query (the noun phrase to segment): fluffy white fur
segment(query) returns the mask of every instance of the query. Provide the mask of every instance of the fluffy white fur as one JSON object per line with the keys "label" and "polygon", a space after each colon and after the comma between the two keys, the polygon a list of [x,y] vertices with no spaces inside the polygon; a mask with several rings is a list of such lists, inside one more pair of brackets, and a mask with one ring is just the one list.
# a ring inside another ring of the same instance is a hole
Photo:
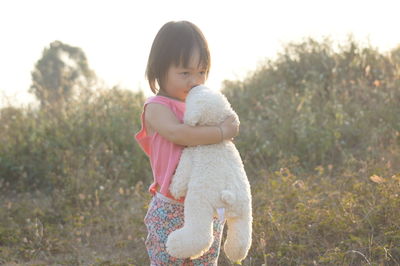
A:
{"label": "fluffy white fur", "polygon": [[[252,225],[251,193],[249,184],[240,155],[232,141],[224,141],[218,144],[189,147],[184,149],[181,158],[170,186],[170,192],[176,199],[186,195],[184,212],[185,222],[183,227],[171,233],[168,238],[166,245],[168,253],[177,258],[197,258],[209,249],[213,241],[212,222],[218,208],[225,208],[225,216],[227,220],[228,230],[224,250],[229,259],[233,261],[240,261],[245,258],[251,245]],[[236,115],[225,96],[204,86],[197,86],[191,90],[186,99],[186,111],[184,117],[184,123],[191,125],[218,125],[231,115]]]}

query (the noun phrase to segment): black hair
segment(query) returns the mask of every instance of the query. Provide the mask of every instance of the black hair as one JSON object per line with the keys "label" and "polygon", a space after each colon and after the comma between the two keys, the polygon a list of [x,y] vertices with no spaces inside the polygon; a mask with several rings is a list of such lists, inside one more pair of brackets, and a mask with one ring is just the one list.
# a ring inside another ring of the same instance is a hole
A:
{"label": "black hair", "polygon": [[[157,34],[153,42],[149,56],[146,71],[146,75],[151,89],[155,94],[161,88],[169,67],[173,64],[176,66],[182,65],[183,67],[187,67],[192,55],[194,49],[198,49],[200,54],[200,59],[199,63],[206,71],[206,76],[208,75],[211,63],[210,54],[207,41],[199,28],[191,22],[185,21],[172,21],[163,25]],[[159,88],[158,89],[156,83],[157,83]]]}

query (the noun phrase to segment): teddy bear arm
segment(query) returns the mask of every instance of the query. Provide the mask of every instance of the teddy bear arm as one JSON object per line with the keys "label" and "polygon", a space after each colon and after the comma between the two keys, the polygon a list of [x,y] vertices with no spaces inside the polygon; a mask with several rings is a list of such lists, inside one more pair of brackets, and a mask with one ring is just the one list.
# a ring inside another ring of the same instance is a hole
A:
{"label": "teddy bear arm", "polygon": [[191,167],[192,169],[191,155],[188,149],[184,149],[181,156],[180,160],[172,180],[170,187],[170,191],[173,197],[177,198],[177,199],[186,195],[188,184],[190,179]]}

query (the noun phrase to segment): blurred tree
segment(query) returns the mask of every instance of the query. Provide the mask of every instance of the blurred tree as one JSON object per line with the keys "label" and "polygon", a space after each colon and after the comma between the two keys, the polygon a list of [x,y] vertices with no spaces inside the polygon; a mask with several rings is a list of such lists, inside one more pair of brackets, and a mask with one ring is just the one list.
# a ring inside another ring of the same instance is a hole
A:
{"label": "blurred tree", "polygon": [[95,73],[89,69],[87,59],[82,49],[65,44],[59,41],[55,41],[51,43],[49,48],[45,48],[41,59],[36,63],[35,68],[32,72],[32,84],[29,91],[37,97],[42,107],[46,106],[52,103],[58,106],[69,100],[73,96],[77,89],[86,89],[90,87],[95,78]]}

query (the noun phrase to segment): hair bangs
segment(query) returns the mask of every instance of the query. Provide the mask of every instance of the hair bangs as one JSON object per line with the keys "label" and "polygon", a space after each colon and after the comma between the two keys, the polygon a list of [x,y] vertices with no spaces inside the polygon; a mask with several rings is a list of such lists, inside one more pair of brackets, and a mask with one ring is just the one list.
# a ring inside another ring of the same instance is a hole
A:
{"label": "hair bangs", "polygon": [[180,54],[176,57],[175,65],[181,65],[186,68],[187,68],[193,56],[194,52],[199,52],[199,61],[197,67],[204,68],[208,74],[211,65],[210,58],[210,54],[207,43],[202,34],[195,34],[199,32],[192,31],[186,40],[182,40],[180,49],[179,50]]}

